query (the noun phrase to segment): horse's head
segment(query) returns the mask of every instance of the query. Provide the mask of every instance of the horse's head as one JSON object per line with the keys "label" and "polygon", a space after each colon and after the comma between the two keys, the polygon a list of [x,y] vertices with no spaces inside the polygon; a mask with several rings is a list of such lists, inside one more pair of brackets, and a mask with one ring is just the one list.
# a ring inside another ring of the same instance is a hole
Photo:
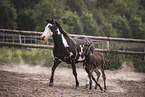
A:
{"label": "horse's head", "polygon": [[47,23],[48,23],[45,28],[44,31],[41,36],[41,39],[45,41],[51,37],[53,35],[57,28],[56,24],[54,19],[46,19]]}

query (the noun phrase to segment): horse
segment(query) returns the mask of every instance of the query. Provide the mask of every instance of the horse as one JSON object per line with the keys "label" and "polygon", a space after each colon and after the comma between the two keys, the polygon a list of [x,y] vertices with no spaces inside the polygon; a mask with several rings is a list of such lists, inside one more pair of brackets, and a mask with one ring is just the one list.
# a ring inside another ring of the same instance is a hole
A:
{"label": "horse", "polygon": [[[106,76],[104,70],[105,65],[105,61],[103,55],[99,53],[96,52],[92,53],[90,52],[90,48],[92,44],[88,44],[90,45],[85,45],[83,51],[83,53],[85,57],[86,64],[84,64],[84,67],[86,71],[88,74],[89,81],[90,87],[89,87],[91,91],[91,88],[92,82],[91,77],[96,84],[95,89],[98,88],[96,87],[100,85],[96,85],[99,83],[97,83],[100,77],[100,73],[101,74],[98,69],[99,67],[101,69],[102,75],[104,82],[104,91],[107,90],[106,85]],[[97,82],[95,79],[92,73],[93,73],[93,70],[97,75]],[[88,87],[87,82],[86,87],[87,88]]]}
{"label": "horse", "polygon": [[[53,51],[54,59],[54,63],[51,70],[51,75],[49,85],[50,87],[54,85],[53,83],[53,79],[55,70],[61,62],[66,62],[67,64],[71,64],[76,83],[75,89],[79,89],[79,82],[77,77],[76,66],[75,64],[81,62],[83,62],[85,58],[83,55],[83,49],[84,45],[88,45],[88,44],[92,43],[88,38],[78,39],[74,39],[71,37],[69,35],[62,27],[59,22],[54,19],[46,19],[47,23],[47,25],[45,27],[44,31],[41,36],[41,38],[44,42],[45,41],[51,37],[51,36],[53,37],[54,45]],[[91,52],[93,53],[95,49],[93,45],[92,45],[90,49],[90,53]]]}

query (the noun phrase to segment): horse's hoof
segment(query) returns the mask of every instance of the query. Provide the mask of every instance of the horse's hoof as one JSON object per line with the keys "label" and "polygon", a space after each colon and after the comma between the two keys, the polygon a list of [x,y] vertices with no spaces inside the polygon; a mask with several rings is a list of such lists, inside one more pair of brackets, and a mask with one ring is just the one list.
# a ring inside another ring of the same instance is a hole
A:
{"label": "horse's hoof", "polygon": [[97,89],[97,86],[95,86],[95,89]]}
{"label": "horse's hoof", "polygon": [[77,87],[76,85],[75,89],[79,89],[78,85]]}
{"label": "horse's hoof", "polygon": [[104,89],[104,92],[108,91],[106,90],[108,89]]}
{"label": "horse's hoof", "polygon": [[53,87],[55,85],[53,83],[49,83],[49,87]]}

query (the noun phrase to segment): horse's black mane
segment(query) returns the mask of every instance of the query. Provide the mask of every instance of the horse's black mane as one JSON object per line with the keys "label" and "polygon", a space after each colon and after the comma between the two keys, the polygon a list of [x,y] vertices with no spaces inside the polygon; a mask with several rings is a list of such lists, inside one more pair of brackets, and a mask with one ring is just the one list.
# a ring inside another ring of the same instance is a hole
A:
{"label": "horse's black mane", "polygon": [[55,22],[61,32],[64,36],[70,37],[67,32],[63,29],[59,22],[55,20]]}

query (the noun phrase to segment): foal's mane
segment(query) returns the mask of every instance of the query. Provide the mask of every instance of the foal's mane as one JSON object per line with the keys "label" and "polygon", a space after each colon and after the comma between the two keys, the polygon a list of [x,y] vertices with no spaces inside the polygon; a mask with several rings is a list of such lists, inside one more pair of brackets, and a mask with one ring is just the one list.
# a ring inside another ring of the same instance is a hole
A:
{"label": "foal's mane", "polygon": [[55,22],[59,29],[61,33],[65,36],[70,37],[68,34],[63,28],[58,21],[55,20]]}

